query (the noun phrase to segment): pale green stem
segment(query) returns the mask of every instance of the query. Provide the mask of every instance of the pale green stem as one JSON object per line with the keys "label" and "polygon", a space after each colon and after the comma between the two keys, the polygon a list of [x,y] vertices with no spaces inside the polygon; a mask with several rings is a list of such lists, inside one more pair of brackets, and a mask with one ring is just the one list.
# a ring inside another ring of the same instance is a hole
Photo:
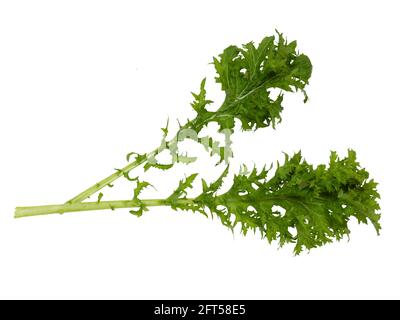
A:
{"label": "pale green stem", "polygon": [[[124,175],[130,172],[130,171],[146,162],[148,160],[147,156],[140,160],[133,161],[124,167],[90,187],[73,198],[67,201],[67,204],[78,203],[85,200],[95,193],[113,182]],[[168,144],[176,138],[175,138],[165,144],[161,146],[146,155],[152,154],[156,155],[164,150]]]}
{"label": "pale green stem", "polygon": [[[71,203],[39,206],[17,207],[15,211],[15,218],[55,214],[61,214],[71,212],[101,210],[110,210],[125,208],[136,208],[142,206],[148,207],[157,206],[169,206],[165,199],[155,199],[139,200],[126,200],[108,201],[75,203]],[[193,199],[180,199],[175,202],[175,204],[188,204],[193,203]]]}
{"label": "pale green stem", "polygon": [[119,170],[90,187],[73,198],[66,202],[70,204],[74,203],[78,203],[86,199],[92,195],[106,186],[109,185],[116,180],[125,174],[130,172],[133,169],[139,166],[144,163],[147,159],[148,158],[144,158],[143,160],[137,161],[132,162],[120,170]]}

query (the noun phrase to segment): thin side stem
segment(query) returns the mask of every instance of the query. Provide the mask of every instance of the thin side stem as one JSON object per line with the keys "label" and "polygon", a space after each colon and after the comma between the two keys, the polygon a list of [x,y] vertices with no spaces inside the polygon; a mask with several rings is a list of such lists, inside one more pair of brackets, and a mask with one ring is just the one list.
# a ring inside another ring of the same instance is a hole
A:
{"label": "thin side stem", "polygon": [[[85,200],[100,190],[113,182],[125,174],[129,173],[130,171],[146,162],[149,159],[145,158],[139,161],[135,161],[130,163],[123,168],[114,173],[93,185],[76,196],[66,202],[68,204],[79,203]],[[175,137],[165,144],[157,148],[151,152],[146,155],[151,154],[156,155],[165,150],[167,145],[178,138],[179,131],[175,136]],[[197,124],[197,120],[195,119],[189,122],[180,128],[180,130],[185,129],[196,128]]]}
{"label": "thin side stem", "polygon": [[[20,207],[16,208],[14,217],[18,218],[44,215],[57,214],[61,214],[69,212],[91,211],[98,210],[110,210],[125,208],[136,208],[142,206],[150,207],[159,206],[167,206],[166,199],[153,199],[141,200],[135,199],[137,200],[125,200],[109,201],[93,202],[73,203],[38,206]],[[181,199],[176,202],[182,204],[193,203],[193,199]]]}
{"label": "thin side stem", "polygon": [[79,203],[83,201],[92,195],[106,186],[110,184],[125,174],[130,172],[130,171],[144,163],[147,159],[148,158],[146,158],[139,161],[135,161],[130,163],[120,170],[114,173],[93,185],[76,196],[71,199],[67,201],[67,204]]}
{"label": "thin side stem", "polygon": [[[128,173],[132,170],[146,162],[148,160],[148,156],[138,161],[137,160],[130,163],[121,169],[93,185],[66,202],[68,204],[79,203],[85,200],[97,192],[113,182],[124,175]],[[176,139],[177,139],[177,134],[174,138],[164,144],[161,145],[157,148],[151,152],[145,155],[151,155],[150,154],[155,156],[165,150],[167,145]]]}

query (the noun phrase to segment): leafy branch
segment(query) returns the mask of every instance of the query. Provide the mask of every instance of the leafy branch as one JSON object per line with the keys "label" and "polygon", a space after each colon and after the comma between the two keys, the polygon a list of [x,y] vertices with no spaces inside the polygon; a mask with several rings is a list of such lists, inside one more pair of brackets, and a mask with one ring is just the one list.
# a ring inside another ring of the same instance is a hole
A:
{"label": "leafy branch", "polygon": [[[290,157],[286,156],[285,162],[277,167],[272,177],[268,178],[271,169],[253,170],[244,175],[235,175],[230,189],[222,194],[217,194],[229,172],[228,166],[217,180],[210,184],[202,180],[203,191],[196,197],[188,199],[187,194],[198,174],[193,174],[181,181],[171,195],[165,199],[156,199],[108,201],[66,204],[32,207],[20,207],[16,209],[15,217],[22,217],[79,211],[102,210],[124,208],[139,208],[130,212],[140,217],[151,206],[169,206],[175,210],[188,210],[210,216],[217,216],[225,226],[233,231],[238,226],[244,235],[251,231],[257,232],[269,242],[278,241],[280,247],[293,242],[295,254],[321,246],[349,235],[348,221],[353,217],[360,223],[371,223],[379,234],[380,227],[379,221],[380,217],[378,200],[379,196],[376,190],[377,185],[369,176],[368,172],[359,165],[354,151],[349,150],[347,157],[340,159],[335,152],[331,153],[329,166],[319,165],[315,167],[305,161],[299,152]],[[276,209],[281,208],[284,212]]]}
{"label": "leafy branch", "polygon": [[[162,129],[164,134],[161,145],[147,154],[136,154],[135,159],[123,168],[93,185],[68,201],[68,203],[81,202],[122,176],[139,166],[145,164],[147,170],[152,167],[165,170],[171,168],[173,164],[165,165],[156,163],[155,157],[172,145],[176,146],[180,132],[184,130],[192,130],[198,133],[211,122],[217,122],[221,131],[225,129],[233,130],[235,119],[240,121],[242,130],[256,130],[270,125],[274,127],[282,120],[280,115],[283,108],[283,91],[292,92],[300,90],[306,97],[305,88],[311,75],[312,67],[310,60],[306,55],[296,52],[297,41],[288,42],[279,32],[276,36],[265,37],[256,48],[252,41],[242,46],[244,47],[230,46],[225,49],[223,53],[213,59],[213,63],[217,74],[216,82],[221,84],[221,87],[225,94],[224,103],[215,111],[210,111],[206,108],[214,102],[206,98],[205,79],[201,81],[199,93],[192,93],[194,100],[191,105],[196,114],[193,119],[187,121],[170,141],[165,141],[168,131],[168,126]],[[271,89],[278,89],[282,91],[275,99],[271,97]]]}

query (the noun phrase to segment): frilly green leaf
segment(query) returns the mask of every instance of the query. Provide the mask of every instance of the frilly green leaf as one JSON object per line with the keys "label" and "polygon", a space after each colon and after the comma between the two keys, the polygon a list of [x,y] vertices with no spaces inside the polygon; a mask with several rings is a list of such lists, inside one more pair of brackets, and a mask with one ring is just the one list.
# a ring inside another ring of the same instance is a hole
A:
{"label": "frilly green leaf", "polygon": [[168,198],[166,199],[166,203],[170,205],[175,210],[179,208],[180,209],[185,210],[188,208],[182,206],[184,205],[180,203],[176,200],[182,199],[186,199],[187,191],[189,189],[193,187],[193,183],[196,178],[199,175],[196,173],[189,176],[184,179],[179,181],[179,185],[178,186]]}
{"label": "frilly green leaf", "polygon": [[243,130],[253,130],[271,125],[274,126],[281,121],[280,115],[282,110],[283,92],[273,99],[271,89],[279,89],[290,92],[299,90],[304,93],[306,102],[307,98],[305,90],[312,72],[312,66],[308,57],[296,51],[297,43],[293,41],[289,43],[284,38],[282,34],[278,33],[277,38],[273,36],[265,37],[256,48],[252,41],[240,47],[234,46],[229,46],[219,56],[214,58],[213,63],[217,73],[216,82],[220,83],[222,89],[225,93],[225,99],[221,107],[215,112],[210,112],[206,110],[207,103],[200,103],[206,101],[203,80],[200,94],[195,96],[198,102],[194,104],[194,109],[199,113],[194,123],[204,125],[211,121],[216,121],[220,125],[220,129],[233,128],[235,119],[241,120]]}
{"label": "frilly green leaf", "polygon": [[[195,199],[198,212],[208,211],[218,216],[223,224],[232,230],[239,224],[244,235],[250,230],[257,231],[270,242],[278,239],[280,247],[290,242],[295,244],[294,253],[298,254],[305,249],[309,250],[349,235],[348,221],[353,217],[361,223],[371,223],[379,234],[380,227],[379,195],[376,189],[377,184],[373,180],[369,180],[369,173],[358,164],[354,150],[349,150],[347,157],[340,159],[335,152],[331,153],[329,166],[321,165],[315,167],[307,163],[302,157],[300,152],[295,154],[291,157],[286,156],[284,163],[279,166],[271,178],[267,179],[268,171],[264,168],[260,171],[254,170],[245,174],[235,176],[232,186],[229,191],[221,195],[215,195],[216,191],[221,185],[225,172],[215,183],[215,187],[210,187],[203,181],[203,193]],[[282,208],[284,213],[276,210],[276,206]]]}

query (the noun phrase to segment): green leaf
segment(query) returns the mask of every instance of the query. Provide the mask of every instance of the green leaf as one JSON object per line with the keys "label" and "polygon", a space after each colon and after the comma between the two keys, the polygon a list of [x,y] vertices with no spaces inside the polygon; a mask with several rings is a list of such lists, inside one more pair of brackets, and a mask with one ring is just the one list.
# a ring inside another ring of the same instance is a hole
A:
{"label": "green leaf", "polygon": [[229,172],[229,166],[226,166],[226,167],[222,173],[217,180],[216,180],[208,186],[207,186],[203,184],[203,193],[210,193],[214,194],[222,187],[224,179],[226,178]]}
{"label": "green leaf", "polygon": [[194,186],[192,185],[198,174],[196,173],[187,177],[183,180],[180,180],[178,186],[173,192],[166,200],[167,205],[168,203],[172,208],[176,210],[178,208],[182,209],[182,204],[178,203],[179,198],[180,199],[185,199],[185,198],[187,194],[187,189],[190,189]]}
{"label": "green leaf", "polygon": [[[268,171],[264,168],[260,171],[255,170],[234,177],[234,181],[229,191],[221,195],[215,195],[215,191],[221,186],[223,174],[215,183],[214,187],[208,186],[203,180],[203,193],[195,199],[197,210],[202,213],[208,210],[219,217],[224,225],[233,230],[236,225],[240,225],[242,233],[246,235],[249,230],[257,231],[270,242],[277,240],[280,246],[290,243],[295,243],[294,253],[298,254],[305,249],[309,250],[342,238],[349,235],[348,223],[351,218],[355,218],[361,223],[371,223],[379,234],[380,227],[379,195],[376,189],[377,184],[373,180],[369,180],[369,173],[362,168],[356,160],[356,153],[349,149],[347,157],[340,159],[335,152],[331,153],[329,166],[321,165],[315,167],[309,164],[304,160],[299,152],[290,157],[286,155],[284,163],[278,166],[273,176],[267,180]],[[277,211],[276,206],[280,207],[284,213]]]}
{"label": "green leaf", "polygon": [[132,215],[134,215],[138,217],[141,217],[142,216],[144,212],[148,211],[148,208],[142,204],[141,204],[138,209],[133,209],[129,211]]}
{"label": "green leaf", "polygon": [[132,182],[133,181],[137,181],[138,178],[136,177],[132,178],[129,176],[129,172],[124,172],[123,174],[124,178],[128,179],[127,180]]}
{"label": "green leaf", "polygon": [[146,188],[150,186],[152,186],[149,182],[145,181],[140,181],[137,177],[137,181],[136,186],[134,190],[134,195],[133,199],[138,199],[138,197],[142,191]]}
{"label": "green leaf", "polygon": [[147,162],[144,166],[144,171],[146,171],[150,169],[151,168],[156,168],[162,170],[167,170],[173,167],[175,165],[173,164],[169,164],[151,163]]}
{"label": "green leaf", "polygon": [[135,152],[131,152],[127,154],[126,157],[127,162],[129,162],[132,156],[135,155],[135,160],[136,162],[140,162],[144,161],[147,157],[146,154],[140,154]]}
{"label": "green leaf", "polygon": [[103,196],[103,194],[101,191],[98,195],[97,203],[98,201],[98,204],[101,200]]}
{"label": "green leaf", "polygon": [[253,42],[245,44],[242,48],[235,46],[228,47],[217,57],[213,61],[217,74],[216,81],[221,84],[221,88],[225,93],[225,100],[221,108],[209,119],[219,123],[221,129],[234,127],[234,118],[240,119],[243,130],[253,130],[271,125],[275,127],[281,120],[283,93],[274,98],[271,95],[271,89],[275,88],[290,92],[300,90],[306,95],[304,89],[307,84],[312,72],[312,64],[306,55],[297,53],[295,41],[288,43],[279,32],[277,40],[275,36],[265,37],[256,48]]}
{"label": "green leaf", "polygon": [[204,78],[201,82],[200,88],[200,92],[197,94],[196,94],[192,92],[192,96],[194,97],[194,101],[191,104],[192,107],[196,112],[201,113],[205,111],[207,105],[212,103],[214,101],[208,100],[206,98],[206,92],[205,88],[206,78]]}

